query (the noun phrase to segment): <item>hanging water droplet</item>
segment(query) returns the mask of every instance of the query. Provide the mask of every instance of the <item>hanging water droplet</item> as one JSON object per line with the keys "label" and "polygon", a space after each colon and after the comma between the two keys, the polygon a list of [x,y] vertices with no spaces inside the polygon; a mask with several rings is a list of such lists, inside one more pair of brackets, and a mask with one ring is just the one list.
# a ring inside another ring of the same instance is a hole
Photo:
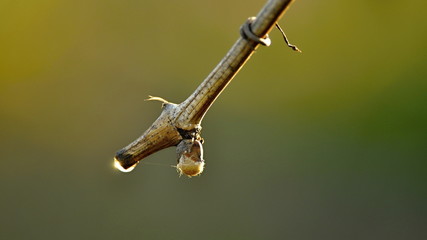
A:
{"label": "hanging water droplet", "polygon": [[198,140],[184,139],[178,144],[177,149],[178,159],[178,163],[176,167],[180,174],[184,174],[190,177],[199,175],[203,172],[205,163],[203,157],[203,148],[201,142]]}
{"label": "hanging water droplet", "polygon": [[128,168],[126,169],[122,167],[119,161],[115,158],[114,159],[114,164],[115,168],[116,168],[122,172],[130,172],[136,167],[137,163],[136,163]]}

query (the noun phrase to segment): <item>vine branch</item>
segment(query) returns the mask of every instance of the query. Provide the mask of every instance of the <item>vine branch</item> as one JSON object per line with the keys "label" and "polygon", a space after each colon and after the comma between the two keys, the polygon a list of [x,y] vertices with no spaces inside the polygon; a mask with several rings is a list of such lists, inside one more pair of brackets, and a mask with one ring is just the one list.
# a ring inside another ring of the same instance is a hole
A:
{"label": "vine branch", "polygon": [[[248,39],[242,34],[226,55],[208,76],[188,98],[183,102],[179,104],[171,103],[161,98],[155,97],[151,97],[147,100],[155,100],[163,102],[163,110],[159,117],[143,135],[127,146],[117,152],[115,158],[115,166],[122,171],[126,172],[132,170],[138,162],[149,155],[167,147],[176,146],[185,140],[185,147],[179,147],[177,150],[179,163],[177,166],[181,173],[191,176],[200,174],[203,169],[204,161],[201,147],[204,140],[200,137],[201,125],[201,121],[210,107],[259,46],[261,42]],[[252,33],[260,38],[268,38],[268,34],[282,16],[293,0],[269,0],[250,25],[250,29]],[[190,170],[186,170],[189,166]]]}

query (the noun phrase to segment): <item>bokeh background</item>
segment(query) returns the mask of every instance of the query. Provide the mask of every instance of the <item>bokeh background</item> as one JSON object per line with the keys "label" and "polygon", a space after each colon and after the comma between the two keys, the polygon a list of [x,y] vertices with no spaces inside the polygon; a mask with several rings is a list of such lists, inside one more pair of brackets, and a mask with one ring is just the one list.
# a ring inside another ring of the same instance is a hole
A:
{"label": "bokeh background", "polygon": [[238,29],[245,19],[258,13],[266,1],[192,0],[172,1],[52,0],[24,1],[0,0],[0,147],[1,151],[0,198],[0,239],[427,239],[427,37],[426,2],[422,0],[408,1],[310,1],[296,0],[280,22],[291,41],[303,50],[301,55],[286,47],[279,32],[275,29],[271,34],[273,46],[260,48],[211,108],[203,122],[206,171],[199,177],[180,177],[171,166],[176,163],[174,148],[167,149],[150,156],[131,173],[125,174],[114,169],[112,162],[115,152],[142,134],[160,114],[160,103],[143,101],[149,95],[160,96],[177,103],[183,101],[209,73],[239,37]]}

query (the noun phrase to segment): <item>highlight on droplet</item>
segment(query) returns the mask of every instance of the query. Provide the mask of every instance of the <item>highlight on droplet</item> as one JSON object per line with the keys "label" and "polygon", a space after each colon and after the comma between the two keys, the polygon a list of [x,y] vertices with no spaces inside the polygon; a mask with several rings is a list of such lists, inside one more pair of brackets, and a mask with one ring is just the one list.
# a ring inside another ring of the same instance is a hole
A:
{"label": "highlight on droplet", "polygon": [[114,167],[121,171],[122,172],[130,172],[136,167],[137,163],[136,163],[130,167],[126,169],[122,167],[119,161],[115,158],[114,159]]}

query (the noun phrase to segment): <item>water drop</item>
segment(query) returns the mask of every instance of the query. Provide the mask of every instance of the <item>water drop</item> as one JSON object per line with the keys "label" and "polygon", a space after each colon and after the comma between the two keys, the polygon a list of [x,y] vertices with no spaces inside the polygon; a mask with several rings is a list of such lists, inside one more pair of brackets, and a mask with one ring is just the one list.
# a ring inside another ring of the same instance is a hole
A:
{"label": "water drop", "polygon": [[137,163],[136,163],[130,167],[126,169],[122,167],[119,161],[115,158],[114,159],[114,164],[115,168],[116,168],[122,172],[126,172],[124,173],[130,172],[136,167]]}
{"label": "water drop", "polygon": [[199,140],[185,139],[179,143],[177,147],[178,163],[176,167],[180,175],[184,174],[190,177],[199,175],[203,172],[205,163],[203,159],[203,148],[201,143]]}

